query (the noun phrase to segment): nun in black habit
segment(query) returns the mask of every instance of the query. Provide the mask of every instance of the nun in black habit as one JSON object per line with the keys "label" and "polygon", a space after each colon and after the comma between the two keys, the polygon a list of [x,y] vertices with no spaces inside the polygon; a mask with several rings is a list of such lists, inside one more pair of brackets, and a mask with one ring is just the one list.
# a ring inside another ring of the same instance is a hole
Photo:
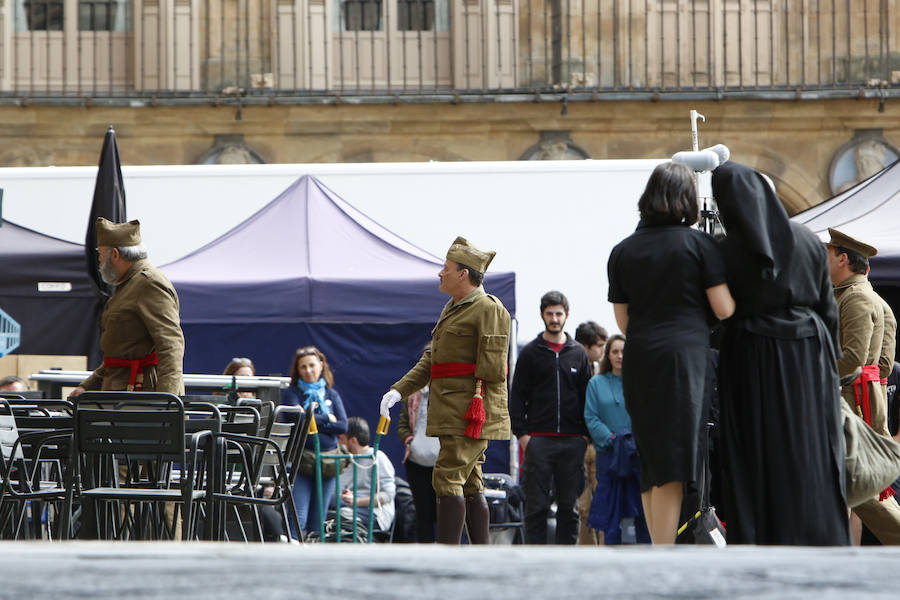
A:
{"label": "nun in black habit", "polygon": [[727,234],[722,243],[728,283],[737,305],[734,317],[727,323],[721,349],[719,375],[721,414],[721,457],[724,469],[722,515],[726,521],[728,543],[794,545],[845,545],[849,543],[848,516],[845,496],[844,451],[836,359],[839,354],[838,313],[830,280],[825,246],[807,227],[792,222],[768,182],[754,169],[729,161],[713,171],[712,188]]}

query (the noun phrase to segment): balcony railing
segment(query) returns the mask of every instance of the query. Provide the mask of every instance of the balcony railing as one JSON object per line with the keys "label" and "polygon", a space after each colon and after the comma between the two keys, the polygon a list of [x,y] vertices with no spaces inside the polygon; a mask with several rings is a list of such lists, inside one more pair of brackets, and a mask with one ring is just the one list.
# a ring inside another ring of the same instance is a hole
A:
{"label": "balcony railing", "polygon": [[0,0],[0,100],[125,102],[137,100],[203,102],[226,97],[269,102],[376,101],[500,98],[553,94],[596,98],[785,95],[900,94],[900,0]]}

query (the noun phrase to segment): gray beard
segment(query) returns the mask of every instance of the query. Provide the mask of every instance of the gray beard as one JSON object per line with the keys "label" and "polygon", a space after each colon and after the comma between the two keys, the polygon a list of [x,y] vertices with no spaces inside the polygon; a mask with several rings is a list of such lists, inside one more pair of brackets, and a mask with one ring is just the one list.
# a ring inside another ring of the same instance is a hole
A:
{"label": "gray beard", "polygon": [[104,283],[115,286],[119,278],[118,273],[107,257],[107,258],[99,267],[100,276]]}

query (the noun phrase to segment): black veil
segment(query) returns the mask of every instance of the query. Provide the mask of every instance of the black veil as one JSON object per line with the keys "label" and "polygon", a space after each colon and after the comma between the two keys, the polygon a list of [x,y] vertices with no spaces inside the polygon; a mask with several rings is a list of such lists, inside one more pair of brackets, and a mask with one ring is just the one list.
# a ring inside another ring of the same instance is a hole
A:
{"label": "black veil", "polygon": [[712,174],[712,189],[728,238],[754,257],[761,279],[773,281],[789,263],[793,250],[794,241],[788,215],[769,183],[755,170],[739,163],[729,161],[715,169]]}

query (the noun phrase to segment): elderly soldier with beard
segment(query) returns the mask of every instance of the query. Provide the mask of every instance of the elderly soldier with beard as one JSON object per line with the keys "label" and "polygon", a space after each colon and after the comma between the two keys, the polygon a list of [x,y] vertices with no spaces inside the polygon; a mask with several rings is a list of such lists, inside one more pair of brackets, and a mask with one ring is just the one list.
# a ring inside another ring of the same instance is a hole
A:
{"label": "elderly soldier with beard", "polygon": [[141,242],[140,225],[137,220],[119,224],[113,223],[101,217],[97,219],[97,251],[99,255],[101,278],[116,288],[105,306],[101,321],[101,349],[104,357],[101,365],[71,393],[75,397],[87,390],[142,391],[170,392],[177,395],[184,393],[183,371],[184,340],[179,317],[179,303],[177,293],[165,275],[147,261],[147,251]]}
{"label": "elderly soldier with beard", "polygon": [[555,490],[555,499],[557,504],[555,541],[559,544],[576,544],[579,531],[579,516],[576,503],[584,488],[585,482],[584,456],[587,443],[587,431],[584,418],[585,394],[591,375],[591,368],[584,347],[566,334],[564,328],[570,307],[565,296],[557,291],[550,291],[541,298],[540,308],[545,330],[523,348],[517,362],[510,395],[510,415],[512,430],[523,449],[522,484],[525,500],[526,544],[547,544],[547,518],[551,502],[551,484]]}

